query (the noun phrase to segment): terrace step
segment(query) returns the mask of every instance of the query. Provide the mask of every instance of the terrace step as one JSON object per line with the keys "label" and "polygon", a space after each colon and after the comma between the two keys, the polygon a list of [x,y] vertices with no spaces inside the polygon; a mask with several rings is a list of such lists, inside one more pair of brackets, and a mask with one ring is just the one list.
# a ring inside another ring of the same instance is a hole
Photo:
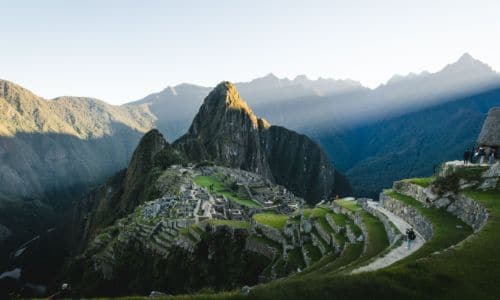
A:
{"label": "terrace step", "polygon": [[[425,242],[425,240],[419,232],[415,230],[416,238],[413,243],[412,247],[408,250],[406,243],[401,243],[401,245],[394,247],[387,253],[379,256],[373,261],[367,265],[358,268],[352,271],[353,274],[358,273],[377,270],[391,265],[396,262],[408,256],[422,247]],[[407,228],[411,228],[411,225],[401,218],[397,216],[381,206],[380,206],[378,202],[370,201],[366,204],[385,215],[396,227],[400,232],[405,232]]]}

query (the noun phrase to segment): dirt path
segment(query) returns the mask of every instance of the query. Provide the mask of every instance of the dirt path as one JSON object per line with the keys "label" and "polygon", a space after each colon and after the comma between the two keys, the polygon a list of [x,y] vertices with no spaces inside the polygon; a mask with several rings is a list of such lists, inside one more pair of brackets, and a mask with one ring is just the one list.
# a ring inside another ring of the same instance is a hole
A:
{"label": "dirt path", "polygon": [[[408,248],[405,240],[402,245],[398,247],[393,249],[388,253],[381,257],[377,258],[373,261],[367,265],[363,266],[352,271],[353,274],[377,270],[388,266],[408,256],[419,249],[425,242],[425,241],[419,232],[414,229],[416,234],[416,238],[413,243],[410,249],[406,249]],[[400,232],[405,233],[406,229],[412,227],[406,221],[384,208],[380,206],[378,202],[370,201],[368,203],[369,206],[378,210],[388,217],[391,222],[397,227]]]}

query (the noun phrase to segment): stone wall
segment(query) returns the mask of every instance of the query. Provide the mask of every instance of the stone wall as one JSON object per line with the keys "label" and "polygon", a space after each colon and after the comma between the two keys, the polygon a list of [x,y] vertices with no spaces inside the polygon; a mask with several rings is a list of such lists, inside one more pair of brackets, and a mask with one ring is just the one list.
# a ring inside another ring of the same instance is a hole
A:
{"label": "stone wall", "polygon": [[426,204],[434,206],[438,208],[445,208],[450,213],[456,216],[470,226],[476,231],[480,229],[486,222],[488,217],[488,212],[484,207],[475,201],[461,194],[456,195],[452,193],[449,193],[444,197],[437,199],[430,197],[431,202],[426,203],[423,195],[429,195],[428,189],[424,189],[416,184],[401,181],[399,182],[395,182],[394,187],[395,191],[413,198]]}
{"label": "stone wall", "polygon": [[486,208],[485,208],[477,202],[461,194],[454,197],[455,201],[450,204],[446,209],[446,210],[460,219],[470,226],[476,231],[482,228],[483,225],[486,224],[488,217],[488,212]]}
{"label": "stone wall", "polygon": [[425,240],[428,240],[432,237],[433,233],[432,223],[428,220],[416,209],[400,201],[394,199],[384,193],[380,193],[380,202],[383,207],[400,217],[410,224],[417,231],[422,235]]}
{"label": "stone wall", "polygon": [[277,249],[267,244],[263,243],[251,238],[247,238],[245,246],[245,250],[257,253],[262,255],[272,260],[276,257],[279,253]]}
{"label": "stone wall", "polygon": [[285,240],[281,232],[281,231],[278,230],[269,226],[252,221],[252,226],[254,231],[260,233],[267,238],[274,241],[282,244],[285,243]]}
{"label": "stone wall", "polygon": [[404,181],[397,181],[393,183],[393,190],[401,194],[411,197],[420,202],[426,204],[430,202],[435,201],[439,196],[435,194],[429,188],[425,188],[419,185],[410,182]]}
{"label": "stone wall", "polygon": [[367,202],[361,202],[360,205],[368,212],[374,216],[380,221],[381,221],[384,226],[389,242],[392,244],[398,240],[401,236],[401,234],[392,223],[388,218],[388,217],[379,211],[367,205]]}

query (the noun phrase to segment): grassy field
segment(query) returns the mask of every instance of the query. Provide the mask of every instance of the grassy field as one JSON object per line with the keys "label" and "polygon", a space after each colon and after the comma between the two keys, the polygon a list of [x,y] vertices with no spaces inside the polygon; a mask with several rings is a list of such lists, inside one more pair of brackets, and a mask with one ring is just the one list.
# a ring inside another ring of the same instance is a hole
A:
{"label": "grassy field", "polygon": [[356,201],[338,200],[334,202],[336,203],[342,207],[343,207],[349,210],[354,212],[358,211],[362,209],[361,207],[357,205]]}
{"label": "grassy field", "polygon": [[280,230],[284,228],[288,219],[288,216],[274,213],[270,212],[265,212],[267,213],[261,213],[255,214],[251,217],[258,223],[260,223],[277,229]]}
{"label": "grassy field", "polygon": [[407,179],[403,180],[406,182],[412,183],[420,186],[426,188],[431,185],[431,183],[436,179],[433,175],[432,177],[415,178]]}
{"label": "grassy field", "polygon": [[210,219],[206,221],[208,222],[208,223],[215,226],[228,226],[234,228],[248,229],[252,226],[251,225],[249,222],[245,221],[225,220],[214,219]]}
{"label": "grassy field", "polygon": [[460,241],[473,232],[469,226],[459,219],[443,210],[425,207],[422,203],[410,197],[388,190],[384,192],[389,196],[397,200],[407,204],[415,208],[433,224],[433,237],[428,241],[416,252],[412,255],[406,258],[407,261],[426,256],[434,252],[448,247]]}
{"label": "grassy field", "polygon": [[328,209],[321,207],[317,207],[315,208],[311,208],[303,209],[303,213],[305,218],[307,219],[317,217],[324,217],[329,211]]}
{"label": "grassy field", "polygon": [[[376,221],[367,216],[362,217],[370,234],[373,238],[363,256],[363,243],[348,244],[339,257],[325,256],[310,268],[287,278],[255,286],[247,297],[237,291],[213,295],[204,294],[175,298],[179,299],[287,299],[423,299],[499,299],[500,291],[500,258],[498,251],[500,244],[500,190],[486,192],[474,191],[465,191],[465,195],[481,203],[489,212],[488,222],[479,232],[467,238],[472,232],[471,228],[452,215],[441,209],[429,208],[412,198],[388,190],[384,192],[395,199],[415,208],[433,224],[434,236],[416,252],[399,262],[389,267],[373,272],[349,275],[339,271],[339,267],[362,261],[366,257],[376,255],[385,245],[382,236],[382,231]],[[308,216],[324,216],[323,210],[315,208],[308,211]],[[476,178],[482,171],[478,169],[460,175],[470,178]],[[300,257],[297,251],[296,260]]]}
{"label": "grassy field", "polygon": [[223,182],[217,178],[213,176],[196,176],[193,181],[198,185],[203,187],[214,193],[219,195],[224,196],[228,199],[242,205],[253,208],[256,207],[260,207],[261,205],[251,199],[247,198],[241,198],[234,192]]}

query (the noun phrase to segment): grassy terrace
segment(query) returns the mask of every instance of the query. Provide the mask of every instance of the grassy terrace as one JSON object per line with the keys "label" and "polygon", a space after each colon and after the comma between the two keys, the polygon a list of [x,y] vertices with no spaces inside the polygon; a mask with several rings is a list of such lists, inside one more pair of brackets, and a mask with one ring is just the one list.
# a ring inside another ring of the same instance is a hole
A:
{"label": "grassy terrace", "polygon": [[260,223],[274,228],[280,230],[284,228],[286,223],[288,219],[288,216],[274,213],[275,212],[264,212],[266,213],[261,213],[255,214],[251,217],[258,223]]}
{"label": "grassy terrace", "polygon": [[311,257],[311,263],[317,262],[322,256],[320,250],[315,246],[311,243],[307,243],[303,245],[303,246],[309,257],[310,259]]}
{"label": "grassy terrace", "polygon": [[307,219],[317,217],[323,217],[330,211],[326,209],[321,207],[315,207],[317,208],[313,208],[303,209],[303,213],[305,218]]}
{"label": "grassy terrace", "polygon": [[[389,196],[395,199],[411,206],[415,208],[433,224],[433,237],[422,246],[417,252],[406,258],[406,260],[413,260],[417,258],[426,256],[434,252],[448,247],[459,242],[472,233],[471,228],[461,220],[443,210],[432,208],[427,208],[420,202],[410,197],[388,190],[384,192]],[[457,228],[457,226],[461,226],[463,228]]]}
{"label": "grassy terrace", "polygon": [[260,237],[255,235],[252,235],[248,238],[261,243],[266,244],[277,249],[279,253],[282,249],[282,245],[279,243],[264,237]]}
{"label": "grassy terrace", "polygon": [[219,195],[224,196],[228,199],[242,205],[249,207],[260,207],[261,205],[251,199],[239,197],[235,192],[231,190],[229,186],[214,176],[196,176],[193,181],[198,185],[203,187],[214,193]]}
{"label": "grassy terrace", "polygon": [[436,179],[433,175],[432,177],[416,178],[407,179],[403,180],[403,181],[415,184],[425,188],[429,187],[432,182]]}
{"label": "grassy terrace", "polygon": [[353,212],[356,212],[362,209],[360,206],[359,207],[355,201],[339,200],[334,202],[336,202],[336,203],[342,207],[343,207]]}
{"label": "grassy terrace", "polygon": [[208,221],[207,219],[208,224],[210,224],[214,226],[228,226],[234,228],[244,229],[248,229],[252,226],[251,225],[249,222],[245,221],[226,220],[214,219],[209,219]]}
{"label": "grassy terrace", "polygon": [[347,217],[345,215],[339,214],[332,212],[331,212],[327,214],[332,218],[336,225],[341,226],[345,226],[345,225],[347,221]]}

